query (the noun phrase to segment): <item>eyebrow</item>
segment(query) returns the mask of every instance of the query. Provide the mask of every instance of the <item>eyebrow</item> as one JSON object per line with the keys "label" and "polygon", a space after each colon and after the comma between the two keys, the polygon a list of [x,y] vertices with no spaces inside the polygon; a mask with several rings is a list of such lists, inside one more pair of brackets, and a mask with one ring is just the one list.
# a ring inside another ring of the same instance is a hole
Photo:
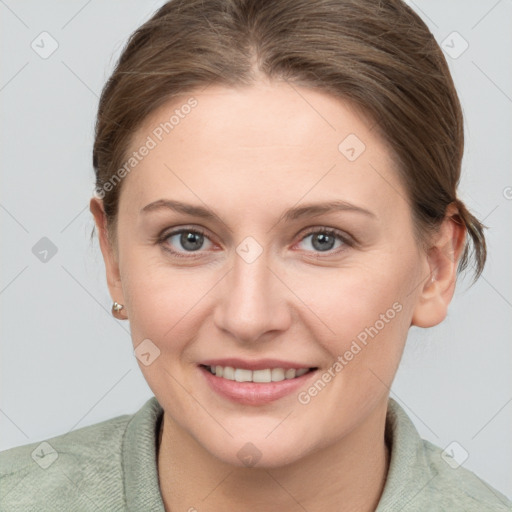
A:
{"label": "eyebrow", "polygon": [[[309,203],[302,206],[288,209],[281,216],[278,222],[282,220],[289,221],[294,221],[304,217],[309,217],[339,211],[348,211],[360,213],[376,219],[376,215],[372,212],[363,208],[348,202],[340,200],[318,203]],[[180,201],[165,199],[161,199],[144,206],[139,213],[144,214],[154,211],[161,210],[170,210],[205,219],[213,220],[220,217],[210,209],[202,206],[185,203]]]}

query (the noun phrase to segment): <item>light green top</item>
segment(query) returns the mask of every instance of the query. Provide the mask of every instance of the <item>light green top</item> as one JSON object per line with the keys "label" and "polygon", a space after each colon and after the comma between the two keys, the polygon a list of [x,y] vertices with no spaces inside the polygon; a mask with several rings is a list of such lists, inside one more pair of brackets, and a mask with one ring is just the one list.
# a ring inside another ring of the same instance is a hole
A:
{"label": "light green top", "polygon": [[[133,511],[165,512],[159,488],[156,460],[156,442],[163,411],[156,398],[152,396],[134,415],[124,415],[52,438],[46,441],[13,448],[0,453],[0,511],[6,511]],[[448,511],[483,512],[512,511],[512,502],[471,472],[456,464],[454,459],[443,459],[441,449],[421,439],[415,427],[399,404],[390,398],[386,423],[386,438],[391,450],[390,466],[385,487],[376,512]]]}

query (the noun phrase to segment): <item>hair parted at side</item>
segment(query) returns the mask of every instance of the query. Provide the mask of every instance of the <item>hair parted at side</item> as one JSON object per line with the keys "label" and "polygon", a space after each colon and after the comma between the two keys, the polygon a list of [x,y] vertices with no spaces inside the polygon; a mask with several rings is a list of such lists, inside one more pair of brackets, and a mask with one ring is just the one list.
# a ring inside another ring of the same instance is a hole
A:
{"label": "hair parted at side", "polygon": [[423,243],[444,217],[449,204],[454,203],[458,210],[456,220],[465,226],[469,235],[459,264],[459,271],[465,269],[473,255],[475,281],[483,270],[487,253],[483,226],[457,197],[464,143],[462,110],[446,60],[434,37],[419,16],[401,0],[171,0],[165,4],[146,22],[132,34],[102,92],[99,104],[93,153],[93,164],[96,175],[96,190],[101,190],[109,233],[114,241],[121,183],[113,187],[105,187],[114,174],[124,165],[133,135],[148,115],[171,98],[214,84],[236,87],[249,86],[264,77],[320,90],[350,102],[373,119],[395,158],[397,169],[407,190],[419,238]]}

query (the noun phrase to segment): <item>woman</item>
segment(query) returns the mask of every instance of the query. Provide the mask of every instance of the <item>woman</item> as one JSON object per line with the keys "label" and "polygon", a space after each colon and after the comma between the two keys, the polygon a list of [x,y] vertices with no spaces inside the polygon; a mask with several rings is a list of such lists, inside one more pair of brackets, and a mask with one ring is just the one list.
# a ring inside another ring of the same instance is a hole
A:
{"label": "woman", "polygon": [[19,447],[2,454],[3,510],[164,510],[168,511],[283,510],[332,511],[510,510],[511,501],[467,470],[452,463],[441,449],[421,439],[404,410],[388,396],[411,325],[428,328],[443,321],[454,292],[457,271],[466,269],[473,251],[477,279],[487,258],[483,226],[456,196],[464,144],[461,109],[445,59],[426,25],[402,1],[334,0],[185,0],[169,2],[132,35],[103,91],[99,106],[93,157],[97,190],[89,205],[98,231],[115,318],[129,319],[135,353],[144,376],[155,395],[134,416],[122,416],[51,439],[46,444]]}

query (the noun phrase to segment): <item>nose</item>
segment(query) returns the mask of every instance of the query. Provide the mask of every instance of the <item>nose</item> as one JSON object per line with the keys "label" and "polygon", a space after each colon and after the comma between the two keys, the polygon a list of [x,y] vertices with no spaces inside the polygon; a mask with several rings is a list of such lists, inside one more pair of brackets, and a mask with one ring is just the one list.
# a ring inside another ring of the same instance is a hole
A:
{"label": "nose", "polygon": [[287,288],[282,277],[278,277],[279,272],[270,268],[271,263],[267,254],[264,250],[255,261],[249,262],[235,252],[233,265],[231,269],[223,279],[218,290],[219,297],[214,316],[214,322],[218,328],[228,333],[237,341],[243,343],[255,342],[274,337],[280,332],[284,332],[290,327],[292,316],[288,299],[293,295]]}

